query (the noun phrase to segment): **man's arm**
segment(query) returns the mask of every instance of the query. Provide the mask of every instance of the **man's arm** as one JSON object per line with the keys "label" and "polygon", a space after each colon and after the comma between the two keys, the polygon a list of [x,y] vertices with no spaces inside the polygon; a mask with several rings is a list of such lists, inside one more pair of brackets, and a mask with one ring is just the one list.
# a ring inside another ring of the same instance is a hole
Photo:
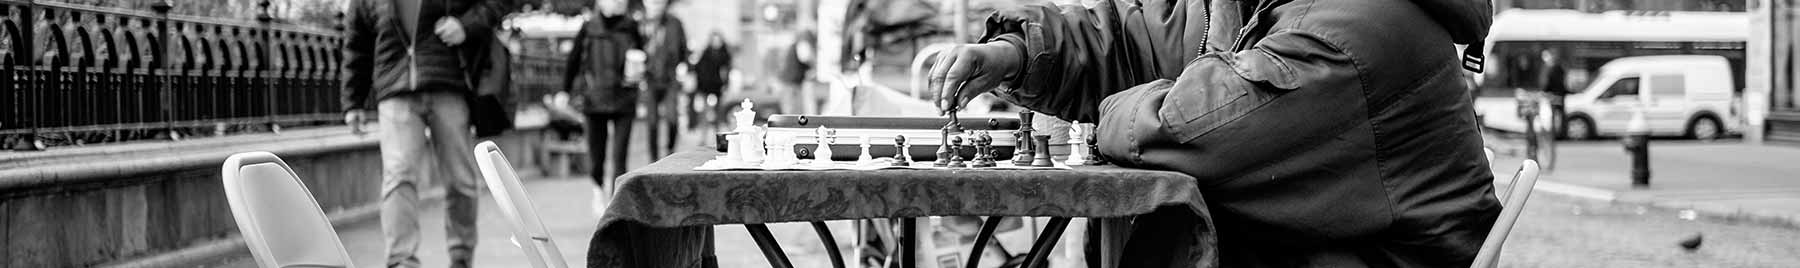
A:
{"label": "man's arm", "polygon": [[1099,137],[1101,153],[1123,165],[1182,171],[1201,179],[1203,187],[1219,181],[1207,181],[1244,176],[1241,172],[1275,160],[1294,156],[1304,149],[1331,143],[1336,135],[1367,124],[1360,72],[1349,55],[1320,36],[1297,30],[1276,31],[1244,51],[1209,53],[1189,64],[1176,80],[1161,80],[1112,95],[1101,104]]}
{"label": "man's arm", "polygon": [[373,81],[374,71],[373,67],[376,33],[372,25],[375,19],[370,16],[366,1],[353,1],[349,13],[345,17],[344,47],[342,51],[343,59],[340,71],[343,78],[341,86],[341,108],[345,111],[366,110]]}
{"label": "man's arm", "polygon": [[1162,78],[1171,78],[1180,71],[1181,64],[1197,56],[1205,41],[1205,1],[1160,0],[1140,2],[1136,4],[1105,1],[1092,8],[1077,6],[1033,6],[999,12],[989,18],[982,42],[1005,42],[1016,46],[1020,52],[1022,67],[993,92],[1000,98],[1036,111],[1067,119],[1092,122],[1098,117],[1097,110],[1100,100],[1111,94],[1139,84]]}
{"label": "man's arm", "polygon": [[484,40],[493,36],[495,28],[499,25],[504,16],[512,12],[513,5],[512,0],[473,0],[469,8],[457,16],[457,20],[462,24],[464,32],[469,36],[468,40]]}
{"label": "man's arm", "polygon": [[[579,74],[582,69],[581,66],[585,63],[584,58],[588,40],[590,34],[588,24],[594,22],[590,21],[584,23],[578,31],[573,40],[574,45],[570,53],[565,59],[565,75],[563,79],[563,89],[566,93],[574,91],[574,83]],[[600,18],[594,18],[589,20],[595,20]]]}

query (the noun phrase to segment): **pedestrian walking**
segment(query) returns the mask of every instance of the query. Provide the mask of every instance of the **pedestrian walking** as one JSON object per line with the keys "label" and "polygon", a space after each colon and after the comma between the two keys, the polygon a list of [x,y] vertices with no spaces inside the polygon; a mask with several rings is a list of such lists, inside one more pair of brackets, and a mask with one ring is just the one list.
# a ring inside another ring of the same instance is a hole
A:
{"label": "pedestrian walking", "polygon": [[[610,194],[608,181],[626,173],[632,130],[637,111],[638,89],[627,80],[626,57],[627,51],[640,49],[644,39],[639,31],[636,20],[629,16],[629,4],[624,0],[597,0],[589,20],[583,23],[574,39],[576,43],[567,60],[563,83],[565,92],[577,96],[571,99],[586,117],[589,155],[594,169],[589,173],[596,187],[593,208],[597,213],[603,210]],[[609,158],[612,165],[609,174],[607,165]]]}
{"label": "pedestrian walking", "polygon": [[693,66],[692,71],[696,81],[693,100],[699,108],[697,115],[704,118],[703,122],[708,126],[716,128],[722,124],[719,120],[728,109],[719,109],[718,104],[725,87],[730,83],[730,74],[733,70],[732,63],[732,55],[721,33],[716,31],[709,34],[707,44]]}
{"label": "pedestrian walking", "polygon": [[644,83],[649,114],[646,118],[650,143],[649,153],[653,161],[673,151],[679,137],[678,115],[680,108],[679,100],[674,98],[682,95],[685,90],[678,79],[676,70],[686,63],[690,53],[687,44],[686,34],[682,21],[668,12],[668,7],[672,0],[648,0],[643,2],[644,14],[640,27],[645,38],[643,48],[646,55],[645,64]]}
{"label": "pedestrian walking", "polygon": [[469,267],[477,241],[476,223],[480,183],[476,181],[469,103],[474,91],[461,51],[471,45],[485,45],[493,36],[493,30],[511,5],[504,0],[356,0],[346,14],[342,98],[342,106],[346,112],[345,121],[359,131],[371,107],[377,111],[383,168],[380,221],[387,253],[387,267],[418,267],[416,252],[419,244],[419,193],[428,173],[444,180],[446,186],[448,254],[451,267]]}
{"label": "pedestrian walking", "polygon": [[[1557,143],[1556,139],[1568,137],[1564,101],[1567,95],[1574,93],[1567,86],[1566,75],[1567,69],[1560,62],[1560,53],[1554,49],[1546,49],[1540,52],[1543,66],[1539,79],[1542,98],[1548,108],[1548,133],[1539,134],[1541,146],[1538,160],[1545,170],[1553,170],[1555,166]],[[1536,120],[1539,118],[1530,118],[1527,120]]]}

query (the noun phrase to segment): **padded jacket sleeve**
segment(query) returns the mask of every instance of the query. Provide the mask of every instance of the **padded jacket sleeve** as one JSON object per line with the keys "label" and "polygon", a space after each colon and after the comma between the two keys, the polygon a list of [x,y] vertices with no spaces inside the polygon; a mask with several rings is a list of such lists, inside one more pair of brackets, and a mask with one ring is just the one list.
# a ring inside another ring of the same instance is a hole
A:
{"label": "padded jacket sleeve", "polygon": [[1354,103],[1362,98],[1362,81],[1352,58],[1320,36],[1297,30],[1274,32],[1243,51],[1208,53],[1189,64],[1176,80],[1161,80],[1124,91],[1105,99],[1102,106],[1099,134],[1101,153],[1122,164],[1182,171],[1202,179],[1202,187],[1218,183],[1203,180],[1242,177],[1242,171],[1256,169],[1261,163],[1270,163],[1316,144],[1330,141],[1335,134],[1361,125],[1362,106]]}
{"label": "padded jacket sleeve", "polygon": [[1079,6],[1030,6],[1001,11],[989,17],[982,42],[1008,42],[1017,46],[1023,54],[1023,68],[994,91],[996,96],[1035,111],[1066,119],[1093,122],[1098,117],[1097,108],[1104,97],[1132,86],[1162,78],[1173,78],[1180,70],[1181,64],[1198,55],[1204,44],[1206,26],[1204,1],[1148,0],[1144,1],[1103,1],[1091,8]]}
{"label": "padded jacket sleeve", "polygon": [[369,109],[369,96],[372,91],[374,72],[375,42],[377,34],[373,25],[375,22],[367,1],[353,1],[344,22],[345,27],[344,38],[343,58],[341,70],[342,83],[341,88],[341,108],[345,111],[364,109]]}

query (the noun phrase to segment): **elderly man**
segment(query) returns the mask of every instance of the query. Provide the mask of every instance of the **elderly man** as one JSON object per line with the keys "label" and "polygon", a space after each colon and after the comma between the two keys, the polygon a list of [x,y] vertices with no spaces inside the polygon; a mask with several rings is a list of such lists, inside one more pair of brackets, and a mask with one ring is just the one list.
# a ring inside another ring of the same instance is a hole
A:
{"label": "elderly man", "polygon": [[[1092,8],[1039,6],[999,12],[988,19],[983,43],[964,46],[938,62],[930,75],[931,87],[940,91],[940,108],[954,112],[978,94],[991,92],[1000,98],[1049,115],[1100,124],[1101,154],[1123,166],[1180,171],[1198,178],[1219,232],[1220,262],[1229,267],[1468,267],[1501,208],[1492,194],[1491,178],[1459,66],[1479,63],[1479,45],[1460,58],[1454,44],[1480,44],[1492,19],[1487,1],[1453,0],[1378,0],[1356,1],[1290,0],[1147,0],[1102,2]],[[1169,264],[1134,264],[1136,268]]]}

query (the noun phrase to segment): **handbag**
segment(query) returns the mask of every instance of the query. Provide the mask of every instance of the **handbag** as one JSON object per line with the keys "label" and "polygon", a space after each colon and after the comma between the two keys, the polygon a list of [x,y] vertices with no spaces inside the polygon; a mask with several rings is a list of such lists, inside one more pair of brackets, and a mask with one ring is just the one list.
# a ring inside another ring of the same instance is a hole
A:
{"label": "handbag", "polygon": [[468,85],[475,92],[468,100],[470,126],[474,128],[476,138],[485,138],[499,135],[515,127],[511,111],[506,105],[510,82],[510,53],[498,38],[492,38],[483,46],[470,47],[470,53],[465,53],[464,67],[469,73],[464,77],[469,78]]}

